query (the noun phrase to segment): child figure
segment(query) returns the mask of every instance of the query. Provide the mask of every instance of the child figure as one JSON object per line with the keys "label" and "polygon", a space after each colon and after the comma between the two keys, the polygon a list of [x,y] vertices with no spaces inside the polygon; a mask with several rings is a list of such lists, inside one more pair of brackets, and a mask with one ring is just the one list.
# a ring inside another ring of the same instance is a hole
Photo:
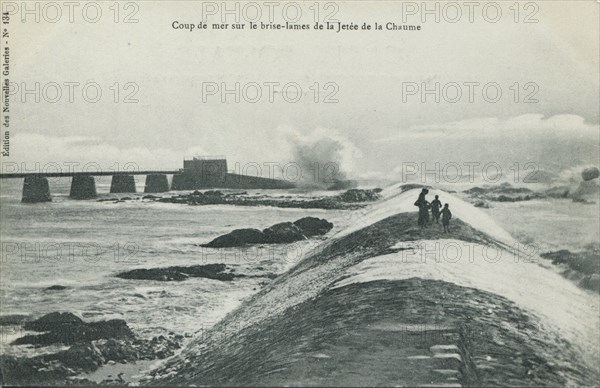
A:
{"label": "child figure", "polygon": [[452,214],[449,208],[449,205],[446,203],[441,211],[442,219],[442,223],[444,230],[445,233],[449,233],[449,227],[450,219],[452,218]]}
{"label": "child figure", "polygon": [[440,213],[440,209],[442,206],[442,204],[440,200],[438,195],[435,195],[435,199],[430,203],[431,207],[431,211],[433,219],[437,225],[439,223]]}

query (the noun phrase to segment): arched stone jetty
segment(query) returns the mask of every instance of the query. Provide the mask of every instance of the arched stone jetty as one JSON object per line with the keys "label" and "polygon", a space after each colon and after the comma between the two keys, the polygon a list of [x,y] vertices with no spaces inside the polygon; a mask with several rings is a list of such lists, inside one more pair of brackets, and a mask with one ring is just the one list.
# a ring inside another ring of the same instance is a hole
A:
{"label": "arched stone jetty", "polygon": [[144,193],[154,193],[169,192],[169,185],[167,177],[165,174],[151,174],[146,176],[145,188]]}
{"label": "arched stone jetty", "polygon": [[48,179],[44,176],[32,175],[24,178],[24,181],[22,195],[22,202],[27,203],[50,202],[51,198]]}
{"label": "arched stone jetty", "polygon": [[110,193],[136,193],[135,179],[133,175],[113,175],[111,183]]}
{"label": "arched stone jetty", "polygon": [[85,175],[75,175],[72,179],[70,193],[70,198],[75,199],[92,199],[97,197],[97,193],[96,188],[95,181],[93,176]]}

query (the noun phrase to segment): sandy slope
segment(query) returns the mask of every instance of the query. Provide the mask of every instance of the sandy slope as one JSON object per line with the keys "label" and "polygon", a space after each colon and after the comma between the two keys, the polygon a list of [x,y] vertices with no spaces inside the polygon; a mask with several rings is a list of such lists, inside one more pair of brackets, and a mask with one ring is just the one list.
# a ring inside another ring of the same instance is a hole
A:
{"label": "sandy slope", "polygon": [[[536,263],[536,257],[520,254],[515,240],[484,213],[456,197],[441,191],[430,191],[450,204],[454,217],[451,234],[445,236],[436,225],[423,230],[416,227],[415,202],[419,189],[402,193],[396,187],[384,190],[385,200],[357,213],[349,228],[341,231],[314,251],[307,253],[301,262],[230,314],[210,332],[192,343],[183,353],[152,373],[149,383],[256,385],[418,385],[445,384],[449,386],[486,384],[539,385],[591,384],[598,376],[598,296],[579,289],[558,275]],[[456,359],[456,364],[439,366],[439,359]],[[374,335],[373,327],[387,328]],[[435,333],[434,340],[428,342],[430,333]],[[479,332],[474,340],[468,333]]]}

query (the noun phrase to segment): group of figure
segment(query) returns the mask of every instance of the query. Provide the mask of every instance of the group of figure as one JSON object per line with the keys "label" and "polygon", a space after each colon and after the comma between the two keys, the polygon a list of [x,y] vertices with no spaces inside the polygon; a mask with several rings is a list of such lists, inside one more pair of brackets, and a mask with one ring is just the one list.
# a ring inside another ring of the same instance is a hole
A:
{"label": "group of figure", "polygon": [[417,200],[414,205],[419,207],[419,212],[418,225],[421,227],[425,227],[430,223],[429,210],[431,210],[432,219],[439,225],[440,216],[445,234],[449,232],[449,225],[452,215],[447,202],[443,207],[438,195],[435,195],[435,199],[431,203],[426,200],[426,196],[429,192],[429,189],[423,188]]}

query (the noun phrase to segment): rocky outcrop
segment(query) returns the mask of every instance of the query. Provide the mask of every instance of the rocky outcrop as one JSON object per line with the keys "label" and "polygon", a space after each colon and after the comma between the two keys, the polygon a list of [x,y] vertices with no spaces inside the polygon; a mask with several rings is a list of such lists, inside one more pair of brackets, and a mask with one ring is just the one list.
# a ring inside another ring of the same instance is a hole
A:
{"label": "rocky outcrop", "polygon": [[26,330],[42,332],[53,331],[68,330],[69,326],[83,325],[83,320],[72,313],[64,312],[55,312],[43,316],[33,321],[28,322],[24,325],[24,329]]}
{"label": "rocky outcrop", "polygon": [[483,201],[479,200],[481,201],[477,201],[473,204],[475,207],[484,208],[490,208],[490,206],[487,202]]}
{"label": "rocky outcrop", "polygon": [[291,243],[297,241],[303,240],[307,238],[303,233],[301,229],[292,222],[281,222],[263,230],[263,232],[267,239],[268,243]]}
{"label": "rocky outcrop", "polygon": [[571,198],[574,202],[587,203],[594,203],[597,201],[600,194],[600,186],[597,179],[599,176],[600,172],[597,167],[590,167],[583,170],[581,174],[583,181],[578,183],[573,180],[570,185],[561,185],[552,187],[545,191],[545,195],[554,198]]}
{"label": "rocky outcrop", "polygon": [[273,225],[261,231],[257,229],[237,229],[225,235],[217,237],[208,243],[201,246],[213,248],[238,247],[253,244],[275,244],[290,243],[306,239],[309,237],[326,234],[333,228],[333,224],[324,219],[320,219],[315,217],[305,217],[294,222],[284,222]]}
{"label": "rocky outcrop", "polygon": [[580,184],[577,188],[571,195],[574,201],[579,202],[594,203],[597,201],[600,194],[600,185],[598,184],[598,180],[588,180],[580,183]]}
{"label": "rocky outcrop", "polygon": [[67,289],[68,287],[60,285],[53,285],[51,286],[46,288],[45,290],[50,291],[61,291]]}
{"label": "rocky outcrop", "polygon": [[[115,363],[127,363],[144,360],[164,359],[173,355],[182,345],[184,336],[169,332],[168,334],[156,336],[148,340],[129,335],[118,338],[104,338],[91,341],[84,335],[80,336],[68,349],[53,353],[41,355],[31,358],[8,356],[0,356],[1,383],[13,385],[71,385],[75,382],[79,385],[92,385],[93,382],[79,376],[84,373],[92,372],[104,365],[111,365]],[[59,322],[63,324],[87,324],[82,321],[74,319],[74,315],[69,313],[52,313],[37,321],[46,323],[51,322]]]}
{"label": "rocky outcrop", "polygon": [[224,281],[231,281],[237,276],[230,272],[225,271],[229,268],[224,264],[206,264],[208,265],[182,266],[177,266],[161,268],[141,269],[137,269],[124,272],[117,274],[116,277],[124,279],[146,280],[165,281],[182,281],[191,278],[205,278]]}
{"label": "rocky outcrop", "polygon": [[285,208],[328,209],[356,209],[364,207],[366,203],[379,200],[381,189],[377,188],[375,189],[352,189],[340,194],[333,196],[325,196],[318,198],[303,199],[301,198],[257,196],[251,196],[246,193],[225,194],[220,191],[209,191],[201,192],[197,190],[189,194],[182,194],[158,199],[159,202],[173,203],[193,205],[208,205],[223,204],[241,206],[269,206]]}
{"label": "rocky outcrop", "polygon": [[557,186],[549,188],[545,191],[545,195],[552,198],[568,198],[571,190],[572,189],[568,186]]}
{"label": "rocky outcrop", "polygon": [[358,189],[351,189],[339,195],[338,197],[341,201],[346,202],[368,202],[375,201],[381,198],[379,194],[383,189],[377,188],[372,190]]}
{"label": "rocky outcrop", "polygon": [[583,180],[586,181],[590,181],[590,180],[598,178],[600,175],[600,170],[596,167],[590,167],[585,169],[584,169],[581,174]]}
{"label": "rocky outcrop", "polygon": [[29,317],[29,315],[23,314],[8,314],[6,315],[0,315],[0,326],[6,326],[19,325],[26,321]]}
{"label": "rocky outcrop", "polygon": [[540,194],[534,193],[535,194],[530,194],[522,196],[513,196],[501,195],[493,197],[489,197],[490,201],[503,202],[514,202],[527,201],[535,199],[539,199],[544,198],[544,196]]}
{"label": "rocky outcrop", "polygon": [[[522,187],[514,187],[508,183],[503,183],[496,186],[473,187],[462,192],[469,195],[474,201],[473,203],[476,204],[487,201],[504,202],[518,202],[544,198],[547,196],[542,193],[538,193],[528,188]],[[485,206],[477,206],[481,208]]]}
{"label": "rocky outcrop", "polygon": [[203,246],[214,248],[236,247],[248,244],[262,244],[268,242],[267,237],[263,232],[257,229],[245,228],[247,229],[237,229],[225,235],[217,237],[209,243]]}
{"label": "rocky outcrop", "polygon": [[600,250],[598,246],[590,246],[585,249],[578,252],[572,252],[565,249],[557,251],[542,253],[540,257],[551,260],[553,264],[562,267],[564,276],[574,281],[583,288],[589,289],[600,292]]}
{"label": "rocky outcrop", "polygon": [[100,339],[121,338],[130,338],[134,336],[124,320],[118,319],[86,323],[78,317],[70,313],[51,313],[31,322],[25,324],[23,329],[40,332],[44,334],[28,335],[21,337],[14,341],[15,345],[28,344],[39,346],[45,346],[58,343],[69,345],[84,341],[91,341]]}
{"label": "rocky outcrop", "polygon": [[316,217],[304,217],[294,222],[294,225],[301,229],[303,233],[306,237],[310,237],[319,235],[323,235],[329,232],[333,228],[333,224],[325,219],[321,219]]}

